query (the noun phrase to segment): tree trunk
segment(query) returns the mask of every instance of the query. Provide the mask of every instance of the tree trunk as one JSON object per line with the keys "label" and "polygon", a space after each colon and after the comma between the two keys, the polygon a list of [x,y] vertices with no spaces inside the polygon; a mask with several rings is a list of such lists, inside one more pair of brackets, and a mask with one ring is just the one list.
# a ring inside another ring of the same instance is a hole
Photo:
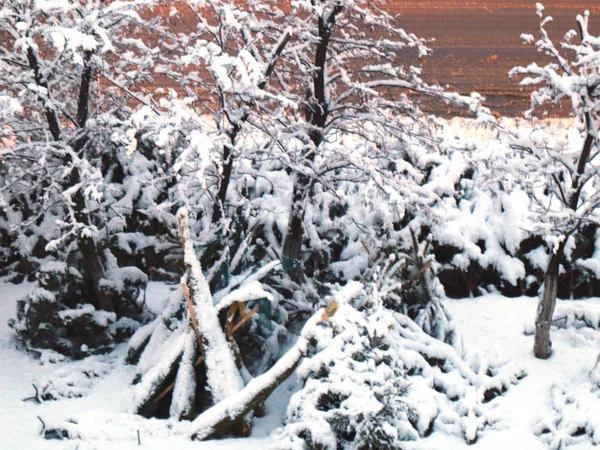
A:
{"label": "tree trunk", "polygon": [[85,129],[89,115],[90,89],[91,91],[92,75],[93,69],[91,60],[94,52],[88,50],[84,52],[84,65],[81,77],[80,87],[78,99],[77,118],[77,126],[81,129]]}
{"label": "tree trunk", "polygon": [[225,145],[223,149],[223,166],[221,175],[219,179],[219,185],[216,199],[213,205],[212,220],[212,224],[217,224],[223,216],[223,210],[225,203],[230,182],[233,166],[233,156],[232,148],[235,144],[235,140],[239,131],[239,128],[234,128],[235,132],[231,138],[231,145]]}
{"label": "tree trunk", "polygon": [[[574,232],[578,228],[578,224],[567,234],[554,255],[552,256],[545,274],[543,292],[538,307],[538,311],[536,319],[536,325],[534,347],[534,353],[537,358],[546,359],[551,355],[551,350],[550,331],[552,323],[552,319],[555,307],[558,287],[559,265],[563,255],[565,246],[570,234]],[[585,112],[584,117],[586,122],[587,134],[578,163],[577,170],[572,182],[572,189],[573,193],[569,201],[568,206],[572,211],[577,211],[582,189],[585,183],[581,181],[586,171],[586,167],[590,157],[592,148],[596,140],[594,125],[590,112]]]}
{"label": "tree trunk", "polygon": [[112,297],[105,292],[100,287],[100,282],[104,275],[104,270],[99,257],[96,245],[92,237],[79,237],[79,248],[81,252],[83,260],[83,274],[84,296],[96,309],[100,309],[111,312],[115,312],[115,305]]}
{"label": "tree trunk", "polygon": [[[309,195],[310,181],[309,177],[303,174],[298,174],[295,180],[293,190],[292,205],[288,227],[284,242],[282,253],[282,259],[290,259],[301,262],[301,255],[303,232],[303,225],[306,203]],[[299,283],[302,281],[303,271],[301,264],[288,272],[294,282]]]}
{"label": "tree trunk", "polygon": [[42,74],[37,54],[33,48],[30,45],[27,50],[27,57],[30,69],[33,71],[34,79],[38,86],[46,90],[48,98],[44,100],[44,111],[51,135],[52,135],[54,141],[59,141],[61,138],[61,133],[59,120],[56,112],[49,99],[50,93],[47,81]]}
{"label": "tree trunk", "polygon": [[537,358],[544,359],[548,359],[551,353],[551,348],[550,331],[552,323],[552,318],[554,313],[556,302],[558,286],[559,266],[564,250],[566,239],[560,245],[557,251],[552,256],[545,274],[543,290],[539,305],[535,324],[536,326],[535,330],[534,353]]}
{"label": "tree trunk", "polygon": [[[317,151],[323,140],[323,131],[329,116],[326,76],[325,72],[330,39],[337,15],[341,13],[342,5],[337,5],[327,17],[320,17],[318,23],[318,32],[319,40],[316,48],[314,61],[315,71],[313,78],[313,91],[311,96],[314,100],[308,107],[306,113],[306,119],[312,128],[309,135],[313,148],[309,150],[305,158],[309,164],[313,162]],[[282,253],[283,259],[292,259],[300,261],[303,232],[303,223],[306,204],[310,195],[309,191],[311,183],[310,177],[302,173],[298,173],[294,182],[291,213]],[[290,277],[297,283],[301,282],[303,271],[301,265],[290,271]]]}

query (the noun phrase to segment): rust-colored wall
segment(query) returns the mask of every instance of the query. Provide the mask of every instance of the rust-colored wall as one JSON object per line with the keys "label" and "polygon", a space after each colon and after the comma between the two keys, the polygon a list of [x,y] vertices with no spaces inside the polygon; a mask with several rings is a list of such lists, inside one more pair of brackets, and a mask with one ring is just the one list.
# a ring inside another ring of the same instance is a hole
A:
{"label": "rust-colored wall", "polygon": [[[520,90],[517,80],[509,80],[507,73],[514,65],[525,65],[532,61],[545,62],[544,58],[530,47],[522,45],[520,39],[521,32],[535,34],[539,24],[535,9],[535,1],[513,0],[488,0],[468,1],[446,0],[395,0],[387,2],[387,10],[400,15],[400,23],[402,27],[422,37],[432,37],[436,40],[429,46],[434,50],[433,54],[424,64],[424,77],[463,92],[475,90],[486,97],[491,108],[504,115],[519,115],[529,106],[529,94]],[[551,37],[559,40],[568,30],[577,28],[575,17],[587,9],[591,12],[590,31],[600,35],[600,2],[596,0],[554,0],[543,2],[546,14],[553,16],[554,21],[546,27]]]}
{"label": "rust-colored wall", "polygon": [[[428,82],[448,85],[449,89],[465,93],[475,90],[486,97],[488,105],[497,113],[510,116],[520,116],[529,106],[529,90],[525,91],[518,86],[518,80],[509,80],[508,71],[516,65],[525,65],[533,61],[540,63],[547,61],[544,56],[537,53],[532,47],[521,45],[520,34],[525,33],[535,34],[539,25],[534,0],[479,0],[469,1],[447,0],[391,0],[383,2],[382,7],[395,15],[399,15],[399,25],[420,37],[435,39],[430,45],[434,54],[420,62],[424,68],[423,76]],[[591,12],[591,33],[600,34],[600,0],[552,0],[543,2],[546,8],[545,13],[553,16],[554,21],[546,27],[553,39],[560,39],[567,31],[577,27],[575,17],[587,9]],[[184,17],[173,20],[172,26],[182,32],[195,26],[195,17],[184,12]],[[443,105],[427,103],[422,106],[430,112],[443,113],[449,112]],[[407,55],[407,62],[417,62],[415,58]],[[290,0],[282,0],[280,5],[284,6]],[[562,114],[557,109],[553,114]]]}

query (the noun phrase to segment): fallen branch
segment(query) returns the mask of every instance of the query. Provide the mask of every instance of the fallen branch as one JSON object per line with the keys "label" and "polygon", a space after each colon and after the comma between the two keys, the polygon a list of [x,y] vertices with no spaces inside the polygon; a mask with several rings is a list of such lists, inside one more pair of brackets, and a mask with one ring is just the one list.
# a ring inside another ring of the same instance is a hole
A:
{"label": "fallen branch", "polygon": [[190,436],[194,440],[204,440],[224,434],[242,420],[251,411],[264,403],[274,390],[294,372],[300,361],[305,355],[308,347],[308,343],[312,328],[322,321],[326,321],[334,315],[337,310],[337,304],[334,300],[326,309],[320,310],[310,318],[304,327],[300,337],[294,346],[266,373],[251,380],[245,388],[238,393],[223,400],[204,412],[192,422]]}
{"label": "fallen branch", "polygon": [[204,343],[204,362],[206,366],[206,377],[207,387],[216,403],[240,392],[244,386],[244,382],[236,363],[234,354],[219,321],[218,312],[215,307],[208,283],[204,275],[199,261],[196,256],[190,234],[188,212],[185,208],[181,208],[177,214],[179,225],[180,239],[184,249],[184,263],[186,270],[186,286],[189,291],[189,304],[190,314],[197,322],[198,332]]}
{"label": "fallen branch", "polygon": [[568,317],[569,316],[564,316],[557,318],[553,320],[552,319],[552,324],[555,324],[559,322],[564,320],[566,324]]}
{"label": "fallen branch", "polygon": [[40,431],[40,435],[44,435],[46,429],[46,425],[45,423],[39,415],[37,416],[36,416],[41,423],[42,425],[42,430]]}
{"label": "fallen branch", "polygon": [[228,335],[231,336],[242,326],[259,310],[259,305],[256,305],[251,311],[246,314],[241,315],[241,319],[236,325],[231,328],[231,330],[228,330]]}
{"label": "fallen branch", "polygon": [[204,354],[203,348],[202,337],[200,333],[197,320],[195,315],[193,306],[188,289],[186,284],[182,279],[181,285],[182,289],[186,302],[187,307],[192,324],[197,340],[200,351]]}
{"label": "fallen branch", "polygon": [[[151,399],[151,403],[157,404],[167,395],[174,389],[176,383],[177,382],[173,381],[155,398]],[[193,367],[197,367],[204,362],[204,355],[202,355],[194,362]]]}
{"label": "fallen branch", "polygon": [[[196,367],[200,366],[204,362],[205,358],[203,349],[201,336],[197,328],[197,323],[193,315],[191,307],[191,303],[185,283],[182,283],[182,288],[190,313],[196,334],[201,353],[201,355],[194,361],[193,366]],[[258,311],[258,305],[257,305],[235,325],[232,329],[227,331],[227,338],[231,337],[252,315]],[[175,381],[173,381],[158,395],[150,400],[152,403],[156,404],[159,402],[175,388]]]}

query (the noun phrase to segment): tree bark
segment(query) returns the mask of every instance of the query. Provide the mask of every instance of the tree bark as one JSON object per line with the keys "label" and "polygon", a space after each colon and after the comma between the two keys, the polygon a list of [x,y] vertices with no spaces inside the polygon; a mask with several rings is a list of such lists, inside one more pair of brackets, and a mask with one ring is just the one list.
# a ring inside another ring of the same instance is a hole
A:
{"label": "tree bark", "polygon": [[[331,36],[337,17],[342,11],[342,4],[337,4],[328,16],[321,15],[318,20],[318,42],[315,52],[312,98],[315,100],[307,108],[306,120],[310,126],[309,138],[313,146],[306,155],[305,160],[309,163],[313,163],[317,151],[323,140],[323,132],[329,116],[327,93],[326,71],[327,57]],[[282,254],[283,259],[289,259],[300,260],[303,234],[303,223],[306,203],[310,197],[310,188],[312,181],[308,175],[299,172],[295,178],[292,196],[292,205],[289,223],[283,247]],[[302,267],[298,266],[290,272],[290,277],[297,283],[301,282],[303,273]]]}
{"label": "tree bark", "polygon": [[232,149],[235,143],[239,129],[236,125],[233,133],[230,137],[231,144],[226,144],[223,149],[223,167],[221,175],[219,179],[219,184],[217,196],[213,205],[212,220],[212,224],[217,224],[223,216],[223,209],[225,204],[228,188],[230,182],[233,166],[233,155]]}
{"label": "tree bark", "polygon": [[552,318],[554,313],[556,302],[558,286],[559,265],[563,255],[566,239],[560,245],[557,251],[552,256],[545,274],[544,283],[542,294],[539,304],[535,325],[534,353],[537,358],[544,359],[548,359],[551,354],[551,348],[550,331],[552,323]]}
{"label": "tree bark", "polygon": [[84,54],[84,64],[81,79],[78,99],[77,118],[77,126],[81,129],[85,128],[89,115],[89,103],[93,69],[91,60],[94,52],[87,50]]}
{"label": "tree bark", "polygon": [[[310,181],[309,177],[303,174],[298,174],[295,180],[293,190],[292,205],[290,215],[290,219],[282,251],[282,255],[283,259],[289,259],[301,261],[301,255],[303,232],[303,223],[306,203],[309,195],[307,191],[310,189]],[[303,271],[301,265],[289,270],[289,275],[294,282],[299,283],[302,281]]]}
{"label": "tree bark", "polygon": [[83,260],[83,267],[84,295],[95,308],[111,312],[115,312],[115,304],[113,298],[100,288],[100,282],[104,277],[105,273],[98,253],[96,245],[92,237],[79,237],[79,247]]}
{"label": "tree bark", "polygon": [[[47,81],[42,74],[37,54],[30,45],[27,50],[27,56],[29,67],[33,71],[35,83],[46,90],[47,94],[49,100],[49,94],[50,94]],[[61,133],[59,120],[56,112],[50,105],[49,101],[44,101],[44,111],[51,135],[52,135],[54,141],[59,141],[61,138]]]}

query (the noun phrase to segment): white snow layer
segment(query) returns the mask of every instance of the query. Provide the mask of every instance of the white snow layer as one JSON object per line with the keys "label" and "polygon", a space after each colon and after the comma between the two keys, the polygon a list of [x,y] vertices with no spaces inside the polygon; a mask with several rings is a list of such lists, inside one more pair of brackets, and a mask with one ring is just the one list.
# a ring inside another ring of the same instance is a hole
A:
{"label": "white snow layer", "polygon": [[[533,337],[523,333],[523,325],[532,321],[537,305],[537,298],[508,298],[493,295],[472,299],[446,301],[445,305],[454,318],[468,352],[487,356],[489,360],[510,360],[524,367],[529,375],[492,402],[488,414],[495,422],[483,431],[474,445],[469,446],[460,438],[447,434],[441,426],[425,439],[403,443],[407,450],[481,450],[506,450],[589,449],[600,443],[600,370],[596,363],[600,346],[600,331],[589,326],[600,316],[600,299],[581,301],[559,301],[556,317],[568,316],[572,327],[552,329],[554,355],[548,361],[536,360],[532,354]],[[0,280],[0,291],[4,293],[0,306],[0,353],[0,386],[3,396],[0,406],[0,446],[1,450],[48,449],[162,449],[166,448],[231,450],[268,448],[270,441],[267,434],[280,425],[294,384],[293,378],[276,390],[267,403],[267,417],[254,420],[253,435],[243,440],[231,439],[203,442],[189,442],[189,423],[170,420],[144,419],[129,412],[137,388],[131,384],[136,369],[123,363],[126,345],[119,346],[113,354],[73,363],[42,364],[17,349],[5,319],[15,315],[16,301],[31,289],[31,284],[13,285]],[[38,416],[49,426],[62,426],[78,439],[73,441],[44,440],[40,435],[42,425]],[[38,403],[22,400],[35,394],[33,382],[41,391],[68,398]],[[164,300],[155,298],[169,292],[163,285],[152,283],[148,293],[148,301],[158,304]],[[438,408],[423,399],[421,410]],[[247,389],[253,388],[263,381],[259,378],[249,384]],[[138,448],[137,435],[139,430],[142,446]],[[288,354],[279,364],[286,366]],[[229,400],[229,408],[237,402]]]}

